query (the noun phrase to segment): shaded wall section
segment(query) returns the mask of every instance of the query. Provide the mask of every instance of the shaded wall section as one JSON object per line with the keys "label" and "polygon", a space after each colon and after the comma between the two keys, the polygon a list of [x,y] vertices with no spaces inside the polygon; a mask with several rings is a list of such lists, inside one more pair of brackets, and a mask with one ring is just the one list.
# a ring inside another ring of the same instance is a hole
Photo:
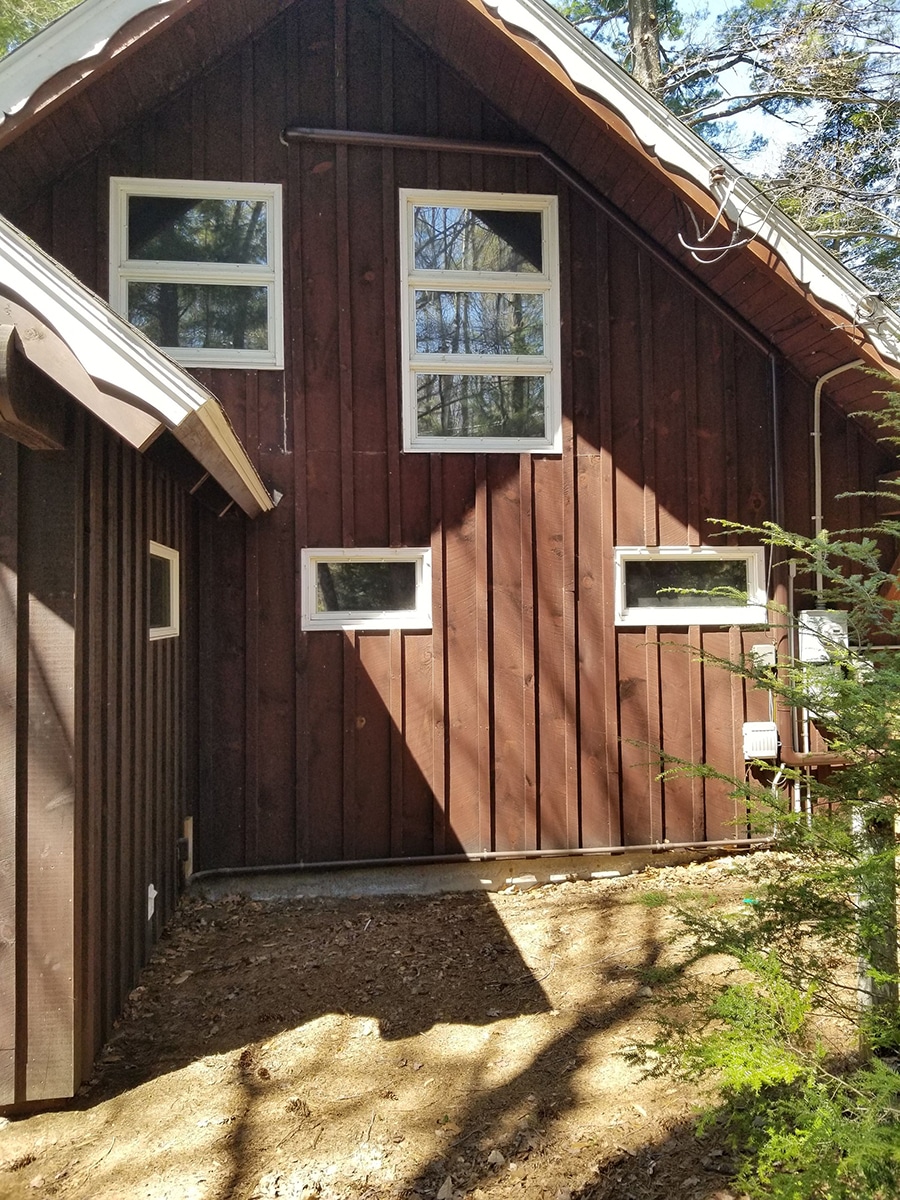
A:
{"label": "shaded wall section", "polygon": [[[193,547],[184,497],[162,473],[95,423],[71,411],[65,450],[34,452],[0,436],[0,757],[0,1107],[71,1096],[84,1077],[175,902],[178,884],[177,842],[195,778],[194,734],[185,713],[193,703],[191,652],[196,612],[183,598],[184,638],[167,642],[149,642],[146,585],[147,543],[151,538],[174,546],[186,562]],[[158,893],[152,918],[148,917],[148,885]]]}

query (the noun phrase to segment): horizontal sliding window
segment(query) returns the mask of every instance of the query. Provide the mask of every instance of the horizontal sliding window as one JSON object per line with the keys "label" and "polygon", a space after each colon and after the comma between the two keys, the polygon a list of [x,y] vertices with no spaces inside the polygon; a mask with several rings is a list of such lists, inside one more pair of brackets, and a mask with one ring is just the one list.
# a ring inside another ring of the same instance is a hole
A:
{"label": "horizontal sliding window", "polygon": [[281,193],[278,185],[114,178],[111,182],[110,257],[110,297],[112,305],[147,336],[187,366],[277,367],[282,365]]}
{"label": "horizontal sliding window", "polygon": [[404,362],[404,449],[424,451],[559,452],[561,439],[556,198],[517,194],[402,191],[401,195],[402,347]]}
{"label": "horizontal sliding window", "polygon": [[624,547],[615,551],[616,623],[622,625],[706,625],[765,624],[767,620],[763,549],[757,547]]}
{"label": "horizontal sliding window", "polygon": [[303,629],[383,629],[400,628],[423,629],[431,628],[431,549],[385,549],[305,549],[301,557],[302,595],[301,625]]}

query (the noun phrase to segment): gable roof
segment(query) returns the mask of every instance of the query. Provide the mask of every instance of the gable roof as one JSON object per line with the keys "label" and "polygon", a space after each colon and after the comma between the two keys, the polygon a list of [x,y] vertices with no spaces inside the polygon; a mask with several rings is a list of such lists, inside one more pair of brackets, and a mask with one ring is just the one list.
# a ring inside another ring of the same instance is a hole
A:
{"label": "gable roof", "polygon": [[144,450],[167,428],[249,516],[273,508],[270,496],[214,396],[105,303],[7,221],[0,216],[0,323],[14,325],[19,333],[18,344],[23,355],[137,450]]}
{"label": "gable roof", "polygon": [[837,308],[854,320],[883,358],[900,366],[900,316],[874,296],[870,289],[732,167],[730,163],[666,109],[544,0],[483,0],[502,22],[531,38],[556,61],[576,88],[612,107],[625,122],[647,154],[657,160],[669,173],[690,181],[711,195],[731,223],[775,251],[801,286],[822,301]]}
{"label": "gable roof", "polygon": [[[671,260],[695,277],[813,381],[853,359],[900,378],[900,317],[706,144],[543,0],[377,0],[377,5],[447,62],[560,158],[568,160],[592,188],[665,249]],[[225,0],[85,0],[0,63],[0,151],[22,138],[22,154],[28,154],[30,129],[132,56],[151,50],[155,38],[177,37],[179,77],[161,81],[158,71],[128,72],[133,104],[148,106],[174,91],[186,78],[256,31],[294,0],[256,0],[248,7]],[[871,379],[853,370],[835,380],[829,390],[848,411],[880,404]],[[97,138],[110,135],[112,122],[128,120],[128,114],[108,113],[106,104]],[[710,230],[702,252],[692,254],[693,221]],[[611,134],[617,145],[614,154],[591,152],[600,137],[608,146]],[[497,50],[510,57],[515,69],[498,66]],[[735,246],[720,254],[736,228],[742,231]],[[541,89],[553,99],[536,103],[530,97]],[[520,88],[499,82],[513,77],[528,84]]]}

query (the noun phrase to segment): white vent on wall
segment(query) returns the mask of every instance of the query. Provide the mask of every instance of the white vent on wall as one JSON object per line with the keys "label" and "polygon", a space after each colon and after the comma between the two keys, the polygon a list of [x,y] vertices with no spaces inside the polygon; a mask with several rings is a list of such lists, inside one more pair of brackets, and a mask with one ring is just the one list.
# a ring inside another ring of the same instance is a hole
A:
{"label": "white vent on wall", "polygon": [[777,726],[774,722],[744,722],[743,727],[743,746],[745,762],[757,759],[777,759],[779,754],[779,742]]}

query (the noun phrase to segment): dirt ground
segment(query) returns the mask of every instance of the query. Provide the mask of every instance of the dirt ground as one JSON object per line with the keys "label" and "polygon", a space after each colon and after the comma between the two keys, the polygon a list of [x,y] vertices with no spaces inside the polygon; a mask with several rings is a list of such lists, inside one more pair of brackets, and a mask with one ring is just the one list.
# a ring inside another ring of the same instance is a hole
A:
{"label": "dirt ground", "polygon": [[232,896],[213,903],[187,897],[144,974],[90,1081],[68,1109],[0,1122],[0,1197],[108,1200],[374,1200],[644,1200],[731,1200],[729,1156],[712,1133],[699,1140],[693,1127],[698,1097],[669,1079],[646,1080],[621,1057],[624,1048],[654,1033],[653,985],[672,953],[677,927],[671,906],[678,899],[740,907],[749,885],[731,858],[700,865],[662,868],[621,879],[551,884],[528,891],[263,903]]}

